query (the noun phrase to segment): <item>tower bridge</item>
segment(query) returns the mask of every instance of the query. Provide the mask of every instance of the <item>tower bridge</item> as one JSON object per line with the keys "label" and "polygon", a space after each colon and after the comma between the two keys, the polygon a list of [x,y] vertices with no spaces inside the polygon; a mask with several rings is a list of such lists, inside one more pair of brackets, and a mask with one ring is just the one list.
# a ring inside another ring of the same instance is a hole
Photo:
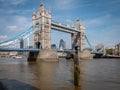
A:
{"label": "tower bridge", "polygon": [[[18,41],[26,38],[32,34],[34,34],[33,39],[33,46],[35,49],[18,49],[18,51],[29,51],[29,56],[28,60],[45,59],[57,59],[57,55],[56,51],[51,49],[51,31],[52,29],[64,32],[70,33],[71,35],[71,41],[72,49],[76,48],[74,47],[76,46],[80,46],[80,51],[84,51],[83,50],[85,47],[85,28],[84,24],[81,23],[80,20],[76,20],[75,26],[74,27],[68,26],[70,25],[65,25],[52,20],[51,12],[46,10],[45,9],[43,4],[41,2],[39,10],[37,12],[33,12],[32,17],[32,27],[31,27],[23,33],[14,38],[1,43],[0,42],[0,47],[5,46],[9,46],[14,44],[12,43],[16,44],[14,43],[19,42],[21,41]],[[16,50],[17,52],[17,49],[13,49],[13,51]],[[6,49],[9,51],[12,49]],[[23,47],[22,45],[19,46]],[[4,52],[4,49],[0,49],[3,50]],[[35,52],[33,51],[35,50]]]}
{"label": "tower bridge", "polygon": [[36,46],[40,46],[37,44],[39,43],[41,47],[43,49],[50,49],[51,47],[51,29],[58,30],[64,32],[70,33],[71,34],[72,48],[74,48],[77,44],[77,46],[81,46],[81,50],[80,48],[81,52],[85,46],[85,26],[82,24],[81,23],[79,20],[77,20],[74,27],[70,27],[70,26],[55,22],[56,21],[51,20],[51,12],[46,10],[45,9],[43,4],[41,2],[39,10],[35,13],[36,12],[33,12],[32,19],[33,27],[34,27],[40,22],[42,22],[42,26],[34,33],[34,44],[35,48]]}

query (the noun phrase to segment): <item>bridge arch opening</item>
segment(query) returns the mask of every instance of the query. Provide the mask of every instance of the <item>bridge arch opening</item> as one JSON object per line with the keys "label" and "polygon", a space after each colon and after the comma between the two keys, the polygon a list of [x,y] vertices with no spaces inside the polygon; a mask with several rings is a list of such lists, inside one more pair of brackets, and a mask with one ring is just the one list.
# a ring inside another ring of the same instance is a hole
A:
{"label": "bridge arch opening", "polygon": [[41,49],[42,49],[41,43],[40,42],[36,42],[35,45],[36,48]]}
{"label": "bridge arch opening", "polygon": [[63,32],[53,29],[51,31],[51,45],[54,44],[56,45],[56,48],[60,49],[60,46],[64,46],[62,45],[60,45],[60,41],[63,40],[62,43],[64,40],[65,46],[64,44],[65,48],[67,49],[71,49],[71,34],[69,33]]}

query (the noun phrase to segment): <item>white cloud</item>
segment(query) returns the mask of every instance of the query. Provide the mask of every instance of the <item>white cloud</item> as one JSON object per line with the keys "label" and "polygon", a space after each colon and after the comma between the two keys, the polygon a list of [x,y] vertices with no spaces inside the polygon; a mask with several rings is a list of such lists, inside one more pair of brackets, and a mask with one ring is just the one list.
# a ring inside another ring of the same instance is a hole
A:
{"label": "white cloud", "polygon": [[[0,18],[0,24],[1,24],[5,23],[6,21],[6,19],[1,17]],[[2,25],[0,25],[0,26],[1,26]]]}
{"label": "white cloud", "polygon": [[[0,23],[2,24],[0,26],[2,30],[1,30],[2,33],[3,31],[7,33],[12,32],[13,31],[17,33],[21,33],[22,31],[24,31],[27,29],[32,25],[32,22],[31,19],[29,19],[28,17],[25,17],[25,16],[9,16],[9,18],[8,17],[4,17],[3,19],[2,18],[0,18]],[[1,21],[1,20],[3,20]],[[4,21],[2,22],[2,21]]]}
{"label": "white cloud", "polygon": [[0,35],[0,41],[4,41],[3,40],[8,38],[8,36],[6,35]]}
{"label": "white cloud", "polygon": [[[2,20],[3,21],[5,22],[1,22],[1,20],[0,21],[1,24],[0,25],[1,28],[0,33],[1,34],[0,38],[0,42],[3,41],[5,41],[6,40],[14,37],[27,30],[32,24],[31,17],[29,20],[29,17],[21,16],[11,16],[7,17],[4,17]],[[1,16],[0,18],[1,19]]]}
{"label": "white cloud", "polygon": [[15,16],[14,18],[14,22],[17,26],[19,29],[17,30],[23,31],[29,27],[30,27],[32,23],[31,19],[28,18],[24,16]]}
{"label": "white cloud", "polygon": [[77,5],[75,5],[79,3],[76,3],[79,1],[77,0],[54,0],[54,2],[57,8],[62,9],[67,9],[76,8]]}
{"label": "white cloud", "polygon": [[29,23],[28,18],[23,16],[15,16],[14,20],[19,23],[25,24]]}
{"label": "white cloud", "polygon": [[106,14],[106,15],[100,17],[94,18],[88,19],[90,20],[86,20],[83,22],[85,22],[87,26],[91,26],[102,25],[109,21],[111,19],[111,15],[110,14]]}
{"label": "white cloud", "polygon": [[73,26],[73,21],[70,19],[66,19],[66,21],[68,24],[72,24]]}
{"label": "white cloud", "polygon": [[15,31],[17,28],[17,26],[13,25],[11,26],[7,26],[7,29],[13,31]]}
{"label": "white cloud", "polygon": [[102,43],[106,46],[113,46],[118,43],[120,43],[120,27],[119,22],[120,24],[120,19],[116,17],[112,17],[112,15],[107,14],[107,15],[96,18],[90,19],[85,21],[87,29],[86,28],[86,33],[88,37],[88,38],[93,46],[98,45],[96,44]]}
{"label": "white cloud", "polygon": [[75,0],[58,0],[60,5],[66,5],[70,4]]}
{"label": "white cloud", "polygon": [[15,5],[22,4],[27,1],[25,0],[0,0],[1,3],[3,3],[1,4],[5,6],[10,5]]}
{"label": "white cloud", "polygon": [[[110,0],[109,2],[106,0],[102,0],[104,1],[100,0],[99,1],[93,0],[53,0],[57,8],[62,9],[70,9],[78,7],[83,8],[90,7],[90,8],[94,6],[94,8],[104,8],[103,11],[106,10],[110,10],[113,9],[111,10],[119,9],[120,1],[118,0]],[[107,6],[106,4],[107,2]]]}
{"label": "white cloud", "polygon": [[16,5],[22,3],[23,3],[27,0],[14,0],[10,3]]}
{"label": "white cloud", "polygon": [[[32,10],[27,10],[17,9],[13,9],[7,8],[9,9],[1,9],[3,8],[0,9],[1,15],[8,15],[21,14],[25,14],[32,13]],[[5,12],[6,11],[8,12]]]}

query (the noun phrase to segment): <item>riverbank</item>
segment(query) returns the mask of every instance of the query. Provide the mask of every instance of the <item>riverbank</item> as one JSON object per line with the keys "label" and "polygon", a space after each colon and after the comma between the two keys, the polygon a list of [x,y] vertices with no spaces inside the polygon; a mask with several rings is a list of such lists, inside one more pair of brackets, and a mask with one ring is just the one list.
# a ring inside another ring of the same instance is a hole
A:
{"label": "riverbank", "polygon": [[105,58],[115,58],[120,59],[120,56],[112,55],[106,55],[102,57]]}

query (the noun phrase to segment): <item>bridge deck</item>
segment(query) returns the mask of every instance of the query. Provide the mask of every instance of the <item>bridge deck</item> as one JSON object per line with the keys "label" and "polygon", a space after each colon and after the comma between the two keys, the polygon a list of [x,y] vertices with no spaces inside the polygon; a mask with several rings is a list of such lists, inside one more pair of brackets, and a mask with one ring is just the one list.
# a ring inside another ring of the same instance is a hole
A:
{"label": "bridge deck", "polygon": [[0,52],[8,52],[12,51],[21,52],[28,52],[32,51],[35,52],[39,52],[40,50],[41,49],[31,48],[24,48],[20,49],[16,48],[17,49],[13,48],[0,48]]}
{"label": "bridge deck", "polygon": [[[13,51],[20,52],[28,52],[32,51],[35,52],[39,52],[40,50],[41,49],[33,48],[20,48],[22,49],[18,48],[0,48],[0,52],[9,52]],[[58,52],[75,52],[72,50],[55,50]]]}
{"label": "bridge deck", "polygon": [[63,24],[52,21],[51,23],[51,27],[52,29],[56,29],[56,30],[69,33],[73,33],[80,32],[80,30],[78,30],[74,27],[69,26],[67,25],[63,25]]}

